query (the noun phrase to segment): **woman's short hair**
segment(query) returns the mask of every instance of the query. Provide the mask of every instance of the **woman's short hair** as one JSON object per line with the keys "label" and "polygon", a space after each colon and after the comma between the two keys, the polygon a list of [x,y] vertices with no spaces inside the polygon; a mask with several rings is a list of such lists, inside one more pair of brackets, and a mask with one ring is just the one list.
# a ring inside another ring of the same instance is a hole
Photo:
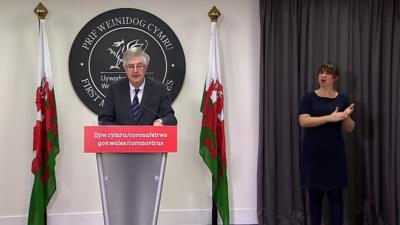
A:
{"label": "woman's short hair", "polygon": [[123,58],[122,60],[124,68],[128,62],[129,61],[134,58],[142,58],[146,67],[148,66],[150,61],[150,57],[142,48],[138,47],[130,47],[132,48],[128,48],[123,54]]}
{"label": "woman's short hair", "polygon": [[339,75],[339,71],[338,67],[334,64],[330,63],[322,63],[318,71],[317,75],[322,74],[324,73],[333,75],[338,77]]}

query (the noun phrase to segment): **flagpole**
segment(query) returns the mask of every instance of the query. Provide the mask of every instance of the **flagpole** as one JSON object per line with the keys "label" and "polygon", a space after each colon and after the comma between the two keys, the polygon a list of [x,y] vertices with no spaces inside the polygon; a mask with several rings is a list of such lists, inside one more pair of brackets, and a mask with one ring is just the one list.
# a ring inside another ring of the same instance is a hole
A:
{"label": "flagpole", "polygon": [[[40,29],[40,20],[44,20],[45,19],[48,12],[49,12],[45,6],[40,2],[39,3],[36,7],[34,11],[37,16],[38,16],[39,22],[39,31]],[[43,220],[44,224],[42,225],[47,225],[47,205],[44,209],[44,216]],[[39,221],[36,221],[32,223],[36,223]],[[30,223],[29,219],[28,218],[28,223]],[[40,31],[39,32],[40,34]]]}
{"label": "flagpole", "polygon": [[[212,225],[217,225],[218,223],[218,212],[217,207],[214,201],[214,197],[213,195],[212,198]],[[217,22],[219,16],[221,15],[219,11],[216,7],[217,6],[213,6],[209,12],[208,13],[209,18],[210,16],[211,22]],[[212,194],[214,195],[214,193]]]}

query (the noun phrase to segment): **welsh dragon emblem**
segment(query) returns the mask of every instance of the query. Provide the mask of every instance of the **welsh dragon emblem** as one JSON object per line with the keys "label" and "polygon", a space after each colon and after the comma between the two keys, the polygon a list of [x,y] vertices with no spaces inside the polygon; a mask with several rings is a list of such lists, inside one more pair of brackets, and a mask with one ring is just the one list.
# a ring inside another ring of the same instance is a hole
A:
{"label": "welsh dragon emblem", "polygon": [[119,70],[120,69],[120,65],[122,62],[122,58],[123,54],[126,50],[127,49],[134,47],[139,47],[143,49],[145,51],[148,45],[148,44],[147,40],[144,40],[144,42],[140,42],[139,39],[133,40],[125,44],[125,40],[123,39],[120,41],[115,41],[112,45],[112,46],[107,49],[111,55],[113,55],[115,58],[116,59],[115,64],[110,66],[109,69],[115,69]]}

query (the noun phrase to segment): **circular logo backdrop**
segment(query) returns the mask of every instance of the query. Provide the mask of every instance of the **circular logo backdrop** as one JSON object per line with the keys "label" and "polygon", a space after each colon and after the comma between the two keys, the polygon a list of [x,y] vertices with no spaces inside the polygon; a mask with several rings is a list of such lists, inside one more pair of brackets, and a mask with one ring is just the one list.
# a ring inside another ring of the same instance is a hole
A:
{"label": "circular logo backdrop", "polygon": [[185,72],[185,59],[182,47],[177,37],[170,27],[159,18],[152,14],[141,10],[124,8],[108,11],[97,16],[86,24],[81,30],[75,39],[72,46],[69,59],[69,68],[71,81],[76,93],[85,105],[91,110],[97,114],[99,114],[103,106],[107,91],[112,82],[122,79],[126,79],[126,77],[122,63],[122,55],[127,48],[134,47],[141,47],[151,58],[149,66],[146,75],[159,81],[166,85],[171,94],[172,100],[176,98],[180,91],[184,80]]}

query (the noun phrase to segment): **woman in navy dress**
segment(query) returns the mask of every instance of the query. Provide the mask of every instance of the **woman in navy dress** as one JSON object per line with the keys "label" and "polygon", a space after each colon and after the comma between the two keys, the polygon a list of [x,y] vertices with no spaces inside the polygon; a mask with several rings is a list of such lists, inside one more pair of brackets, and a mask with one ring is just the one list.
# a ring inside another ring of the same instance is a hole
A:
{"label": "woman in navy dress", "polygon": [[347,188],[348,183],[347,164],[344,141],[342,135],[342,126],[346,132],[354,131],[355,123],[350,116],[354,109],[354,104],[349,104],[347,96],[336,91],[335,84],[339,77],[338,67],[333,64],[323,63],[318,70],[318,76],[319,88],[313,91],[308,93],[303,97],[300,110],[299,120],[300,126],[304,128],[304,136],[301,154],[301,183],[303,188],[307,189],[309,198],[309,208],[312,225],[321,225],[322,209],[322,204],[325,193],[329,199],[331,225],[343,225],[343,189]]}

